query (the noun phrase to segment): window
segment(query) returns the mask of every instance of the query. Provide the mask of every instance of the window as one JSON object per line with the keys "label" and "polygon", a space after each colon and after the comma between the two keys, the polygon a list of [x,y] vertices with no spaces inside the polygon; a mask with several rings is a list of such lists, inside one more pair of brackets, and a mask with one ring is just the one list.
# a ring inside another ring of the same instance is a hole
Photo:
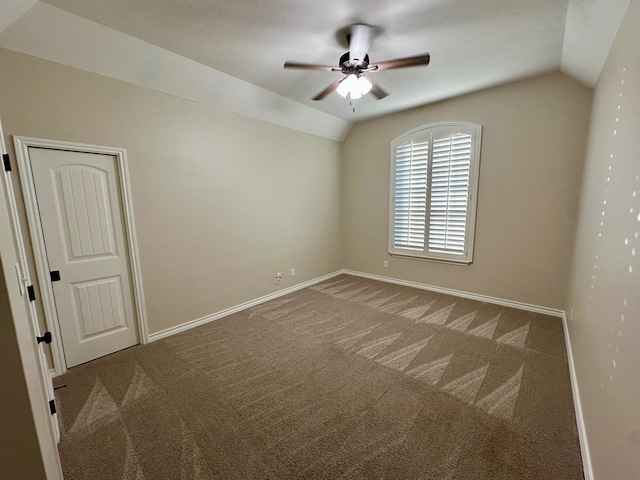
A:
{"label": "window", "polygon": [[391,147],[391,189],[389,251],[392,254],[433,259],[469,264],[472,260],[481,135],[481,125],[467,123],[439,123],[421,127],[405,134],[393,141]]}

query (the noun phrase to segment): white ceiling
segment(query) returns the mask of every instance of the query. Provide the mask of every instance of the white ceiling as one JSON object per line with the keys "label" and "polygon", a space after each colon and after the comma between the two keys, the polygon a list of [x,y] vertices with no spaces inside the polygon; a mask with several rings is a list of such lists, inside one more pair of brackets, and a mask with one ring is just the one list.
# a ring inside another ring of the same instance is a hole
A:
{"label": "white ceiling", "polygon": [[[32,0],[2,0],[0,18],[10,20],[0,23],[0,46],[116,77],[281,124],[306,124],[302,116],[310,119],[302,130],[338,139],[350,123],[421,105],[515,80],[560,69],[589,85],[595,84],[630,0],[400,0],[392,3],[387,0],[214,0],[46,0],[46,4]],[[379,101],[370,95],[359,101],[353,114],[347,101],[335,94],[318,103],[309,99],[340,75],[332,72],[283,70],[282,65],[287,60],[333,65],[348,48],[339,31],[358,21],[381,28],[369,51],[372,62],[430,52],[432,60],[430,66],[375,73],[375,80],[391,94]],[[179,87],[181,72],[196,73],[212,83]],[[251,101],[261,108],[275,108],[281,113],[251,114],[255,106],[240,105]],[[230,107],[234,81],[243,93]],[[154,78],[161,74],[175,77],[169,82]],[[122,52],[111,51],[115,43],[122,43]],[[296,114],[295,122],[283,118]],[[127,52],[131,59],[119,58]],[[325,126],[314,132],[315,125]],[[142,76],[141,65],[147,70]]]}
{"label": "white ceiling", "polygon": [[[395,0],[288,0],[270,1],[248,0],[189,1],[157,0],[44,0],[50,4],[197,61],[241,79],[350,121],[426,103],[509,80],[560,68],[567,0]],[[285,71],[282,67],[286,59],[337,66],[338,58],[348,49],[336,37],[337,30],[358,21],[378,26],[384,31],[374,41],[370,50],[372,61],[430,52],[433,61],[429,67],[375,74],[376,80],[390,92],[390,97],[379,101],[369,98],[358,104],[354,115],[347,102],[337,95],[332,95],[323,102],[315,102],[309,99],[342,74],[329,72]]]}

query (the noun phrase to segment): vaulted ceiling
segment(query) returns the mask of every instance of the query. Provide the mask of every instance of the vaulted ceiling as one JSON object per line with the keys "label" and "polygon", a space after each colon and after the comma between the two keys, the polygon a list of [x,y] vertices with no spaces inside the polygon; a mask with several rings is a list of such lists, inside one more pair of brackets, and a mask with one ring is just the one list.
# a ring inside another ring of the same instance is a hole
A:
{"label": "vaulted ceiling", "polygon": [[[588,85],[594,85],[630,0],[401,0],[393,3],[386,0],[211,0],[44,0],[4,0],[0,10],[0,46],[161,90],[339,140],[351,123],[559,69]],[[430,52],[432,60],[429,66],[374,73],[376,81],[391,94],[381,101],[370,95],[357,102],[355,114],[346,100],[334,93],[319,103],[310,99],[341,74],[333,72],[283,70],[282,65],[287,60],[333,65],[347,49],[344,28],[355,22],[372,24],[380,29],[369,51],[372,62]],[[270,113],[255,113],[256,109],[272,109]]]}

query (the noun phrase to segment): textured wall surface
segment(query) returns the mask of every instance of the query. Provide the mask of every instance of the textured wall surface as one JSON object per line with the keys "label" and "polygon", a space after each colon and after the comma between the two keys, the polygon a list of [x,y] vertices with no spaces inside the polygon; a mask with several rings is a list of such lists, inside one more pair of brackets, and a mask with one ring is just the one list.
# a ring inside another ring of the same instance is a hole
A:
{"label": "textured wall surface", "polygon": [[566,309],[593,468],[596,480],[637,480],[640,470],[640,385],[638,373],[640,361],[640,180],[640,4],[637,0],[631,4],[595,90],[593,112],[574,258]]}
{"label": "textured wall surface", "polygon": [[[150,332],[160,331],[325,274],[340,268],[339,235],[339,143],[208,107],[126,83],[0,49],[0,113],[9,145],[11,134],[127,148],[133,200]],[[285,274],[279,286],[273,283],[276,271]],[[296,268],[296,277],[289,277],[289,269]]]}
{"label": "textured wall surface", "polygon": [[[354,127],[343,144],[343,264],[350,269],[554,308],[562,308],[571,256],[592,92],[563,74],[557,73],[510,84],[359,124]],[[456,120],[483,124],[483,132],[473,264],[466,267],[388,256],[390,141],[411,129],[430,123]],[[389,268],[383,268],[383,260],[389,260]]]}

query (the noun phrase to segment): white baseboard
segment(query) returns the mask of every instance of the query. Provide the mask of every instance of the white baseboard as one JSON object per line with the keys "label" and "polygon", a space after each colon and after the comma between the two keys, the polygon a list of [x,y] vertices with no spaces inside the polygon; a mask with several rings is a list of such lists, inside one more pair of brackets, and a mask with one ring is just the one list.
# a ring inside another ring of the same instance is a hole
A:
{"label": "white baseboard", "polygon": [[220,311],[173,327],[149,334],[148,341],[152,342],[190,329],[219,319],[257,305],[294,292],[329,279],[344,273],[341,269],[329,274],[319,277],[255,299]]}
{"label": "white baseboard", "polygon": [[548,315],[563,318],[565,311],[493,297],[420,283],[345,269],[342,269],[331,273],[255,299],[185,323],[157,332],[149,334],[148,341],[152,342],[176,334],[221,318],[296,291],[332,278],[341,274],[345,274],[426,290],[470,299]]}
{"label": "white baseboard", "polygon": [[385,282],[421,289],[474,300],[533,312],[562,318],[564,314],[563,310],[556,309],[514,301],[489,296],[467,292],[441,287],[415,282],[360,272],[344,269],[341,273],[362,277]]}
{"label": "white baseboard", "polygon": [[562,317],[563,323],[569,368],[577,426],[581,450],[585,480],[594,480],[589,448],[583,414],[582,410],[576,371],[575,366],[566,315],[564,312]]}

